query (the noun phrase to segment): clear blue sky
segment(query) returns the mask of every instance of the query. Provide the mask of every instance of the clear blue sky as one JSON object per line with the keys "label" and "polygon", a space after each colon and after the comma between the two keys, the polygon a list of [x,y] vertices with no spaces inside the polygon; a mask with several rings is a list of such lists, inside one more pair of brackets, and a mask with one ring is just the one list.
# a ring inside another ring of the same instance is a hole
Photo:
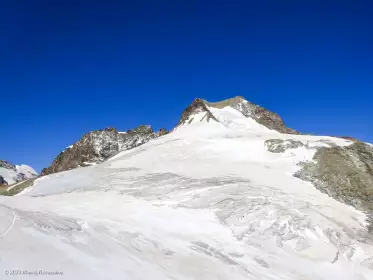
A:
{"label": "clear blue sky", "polygon": [[0,70],[1,116],[0,158],[19,164],[29,164],[38,170],[49,165],[58,153],[90,130],[113,126],[125,131],[140,124],[151,124],[156,130],[161,127],[172,128],[183,110],[196,96],[215,101],[239,95],[280,114],[289,126],[304,132],[329,135],[350,135],[373,143],[372,121],[373,117],[373,1],[192,1],[121,1],[19,0],[0,2]]}

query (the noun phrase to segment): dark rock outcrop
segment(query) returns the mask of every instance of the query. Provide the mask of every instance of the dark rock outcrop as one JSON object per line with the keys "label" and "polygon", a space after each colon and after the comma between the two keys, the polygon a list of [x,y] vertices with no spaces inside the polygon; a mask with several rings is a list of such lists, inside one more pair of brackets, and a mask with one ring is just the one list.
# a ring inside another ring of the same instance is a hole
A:
{"label": "dark rock outcrop", "polygon": [[302,142],[291,139],[284,140],[280,139],[271,139],[265,141],[265,145],[268,151],[272,152],[273,153],[282,153],[289,149],[294,149],[305,146],[306,145]]}
{"label": "dark rock outcrop", "polygon": [[270,129],[275,130],[281,133],[290,134],[301,134],[295,130],[291,128],[286,127],[281,117],[275,113],[254,104],[250,104],[254,109],[253,117],[257,122]]}
{"label": "dark rock outcrop", "polygon": [[339,138],[352,141],[357,142],[358,142],[361,141],[356,138],[349,136],[337,136],[337,138]]}
{"label": "dark rock outcrop", "polygon": [[8,185],[8,182],[3,178],[4,177],[0,175],[0,185]]}
{"label": "dark rock outcrop", "polygon": [[0,167],[7,169],[8,169],[12,170],[16,172],[17,171],[16,166],[9,162],[4,160],[0,160]]}
{"label": "dark rock outcrop", "polygon": [[[368,213],[373,213],[373,147],[367,144],[360,142],[356,142],[351,145],[343,147],[337,146],[328,148],[324,147],[318,149],[313,158],[313,162],[300,163],[302,167],[294,176],[311,182],[321,191],[327,194],[335,199]],[[369,228],[373,231],[373,223]]]}
{"label": "dark rock outcrop", "polygon": [[142,125],[126,132],[118,132],[115,128],[111,127],[106,128],[103,130],[92,131],[84,135],[81,139],[71,146],[66,149],[57,156],[49,168],[43,168],[41,175],[47,175],[49,174],[91,165],[102,162],[122,151],[131,149],[146,143],[151,140],[167,133],[166,129],[162,129],[156,134],[151,127],[152,126]]}
{"label": "dark rock outcrop", "polygon": [[169,133],[169,131],[165,130],[167,129],[161,128],[156,134],[157,137],[160,137],[165,135]]}
{"label": "dark rock outcrop", "polygon": [[207,102],[199,98],[198,98],[193,101],[191,105],[190,105],[184,110],[180,119],[179,124],[184,124],[188,121],[192,120],[190,118],[193,114],[198,113],[206,113],[206,117],[205,117],[208,123],[211,119],[218,121],[208,109],[206,105]]}

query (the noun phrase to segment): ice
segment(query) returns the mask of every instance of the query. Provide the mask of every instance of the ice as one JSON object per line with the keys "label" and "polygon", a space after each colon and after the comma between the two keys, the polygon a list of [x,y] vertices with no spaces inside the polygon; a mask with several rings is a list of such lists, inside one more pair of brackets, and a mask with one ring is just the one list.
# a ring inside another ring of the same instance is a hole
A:
{"label": "ice", "polygon": [[[365,227],[365,214],[320,192],[310,184],[292,176],[300,160],[311,160],[317,147],[325,145],[350,145],[350,141],[329,137],[287,135],[278,133],[243,119],[231,109],[213,112],[221,122],[205,120],[205,113],[194,114],[192,121],[179,127],[169,134],[138,147],[118,154],[104,163],[54,174],[37,179],[34,185],[15,197],[0,197],[0,271],[15,268],[32,271],[39,270],[63,272],[61,279],[204,279],[269,279],[273,280],[314,279],[373,280],[373,247]],[[309,145],[280,153],[270,153],[263,143],[269,139],[295,139]],[[57,276],[43,276],[43,279],[57,279]],[[30,276],[22,275],[16,279],[30,279]]]}

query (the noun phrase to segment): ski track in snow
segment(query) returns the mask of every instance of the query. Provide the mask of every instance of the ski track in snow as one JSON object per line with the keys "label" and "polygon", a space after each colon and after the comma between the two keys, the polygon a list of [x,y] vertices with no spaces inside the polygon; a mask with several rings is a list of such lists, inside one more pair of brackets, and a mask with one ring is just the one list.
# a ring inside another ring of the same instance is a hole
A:
{"label": "ski track in snow", "polygon": [[[4,232],[0,234],[0,239],[6,236],[10,230],[11,230],[14,225],[16,219],[16,215],[14,210],[12,208],[12,216],[13,214],[12,220],[10,224],[5,230]],[[0,205],[0,207],[5,207],[1,205]]]}
{"label": "ski track in snow", "polygon": [[[222,123],[211,122],[207,124],[203,113],[194,115],[190,124],[177,128],[174,132],[134,149],[120,153],[102,164],[50,175],[36,180],[34,185],[15,197],[0,197],[0,229],[2,233],[0,241],[0,271],[15,267],[26,270],[42,269],[48,271],[60,270],[65,274],[60,278],[72,280],[77,279],[221,279],[316,280],[320,279],[363,280],[373,279],[373,248],[371,240],[365,229],[365,215],[351,207],[336,201],[314,188],[311,184],[292,177],[299,161],[311,160],[316,149],[303,147],[277,154],[267,151],[263,142],[268,139],[297,139],[315,147],[329,144],[348,145],[349,141],[328,137],[299,136],[279,134],[241,117],[230,109],[212,112]],[[57,276],[43,276],[43,279],[57,279]],[[21,275],[16,279],[30,279]]]}

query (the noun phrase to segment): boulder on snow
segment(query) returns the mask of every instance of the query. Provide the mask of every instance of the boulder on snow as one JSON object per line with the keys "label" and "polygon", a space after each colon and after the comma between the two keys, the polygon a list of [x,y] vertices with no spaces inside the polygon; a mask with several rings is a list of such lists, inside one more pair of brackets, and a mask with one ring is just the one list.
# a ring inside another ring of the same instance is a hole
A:
{"label": "boulder on snow", "polygon": [[0,185],[8,185],[8,183],[0,174]]}

